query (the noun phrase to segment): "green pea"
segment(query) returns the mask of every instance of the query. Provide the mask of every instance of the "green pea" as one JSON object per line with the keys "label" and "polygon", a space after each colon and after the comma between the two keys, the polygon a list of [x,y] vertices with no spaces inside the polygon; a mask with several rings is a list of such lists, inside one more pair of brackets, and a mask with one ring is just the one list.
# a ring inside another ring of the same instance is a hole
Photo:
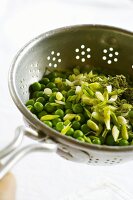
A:
{"label": "green pea", "polygon": [[41,90],[44,90],[45,86],[44,84],[41,84]]}
{"label": "green pea", "polygon": [[129,111],[128,116],[131,118],[133,118],[133,111],[131,111],[133,110]]}
{"label": "green pea", "polygon": [[129,145],[129,142],[127,140],[123,139],[122,138],[119,142],[119,146],[125,146]]}
{"label": "green pea", "polygon": [[75,131],[76,130],[80,129],[81,125],[79,121],[73,121],[72,123],[72,127]]}
{"label": "green pea", "polygon": [[105,142],[105,138],[103,136],[99,136],[99,138],[101,142],[101,144],[104,144]]}
{"label": "green pea", "polygon": [[36,99],[36,102],[39,102],[43,104],[45,103],[45,101],[44,97],[40,97]]}
{"label": "green pea", "polygon": [[43,104],[39,102],[36,102],[34,105],[34,107],[37,112],[41,112],[43,109]]}
{"label": "green pea", "polygon": [[40,91],[36,93],[36,97],[38,98],[39,97],[43,97],[44,96],[44,92],[42,91]]}
{"label": "green pea", "polygon": [[101,142],[99,138],[96,138],[92,140],[92,143],[95,144],[101,145]]}
{"label": "green pea", "polygon": [[63,121],[59,118],[55,118],[57,119],[54,119],[53,118],[52,123],[55,128],[57,123]]}
{"label": "green pea", "polygon": [[114,146],[115,144],[115,143],[114,139],[112,135],[108,135],[105,142],[106,142],[106,144],[110,146]]}
{"label": "green pea", "polygon": [[80,137],[78,137],[77,140],[84,142],[85,142],[84,138]]}
{"label": "green pea", "polygon": [[76,130],[73,135],[74,138],[83,137],[84,135],[82,131],[80,130]]}
{"label": "green pea", "polygon": [[83,108],[82,108],[81,104],[76,104],[72,106],[72,108],[75,114],[76,113],[82,113],[83,112]]}
{"label": "green pea", "polygon": [[72,107],[72,103],[68,101],[67,103],[66,101],[65,108],[67,109],[71,109]]}
{"label": "green pea", "polygon": [[65,81],[67,77],[68,77],[66,73],[68,73],[66,72],[64,73],[60,73],[59,76],[65,80],[63,81]]}
{"label": "green pea", "polygon": [[64,116],[64,111],[61,109],[57,109],[55,112],[55,114],[60,116],[60,118],[63,118]]}
{"label": "green pea", "polygon": [[87,134],[90,130],[87,124],[83,124],[81,127],[82,132],[85,134]]}
{"label": "green pea", "polygon": [[73,71],[75,75],[79,75],[80,74],[80,70],[77,68],[73,68]]}
{"label": "green pea", "polygon": [[41,89],[41,84],[38,82],[36,82],[31,85],[31,89],[34,91],[40,91]]}
{"label": "green pea", "polygon": [[54,107],[56,106],[52,106],[50,103],[46,103],[45,106],[45,110],[49,113],[50,113],[54,112],[56,108]]}
{"label": "green pea", "polygon": [[75,90],[74,89],[70,89],[67,93],[68,98],[70,96],[76,95],[75,94]]}
{"label": "green pea", "polygon": [[49,102],[55,102],[56,96],[55,94],[51,94],[51,96],[49,98]]}
{"label": "green pea", "polygon": [[79,113],[78,116],[80,116],[80,120],[79,120],[81,124],[85,123],[86,121],[85,116],[81,113]]}
{"label": "green pea", "polygon": [[74,129],[72,128],[70,128],[66,133],[67,136],[73,136],[74,132]]}
{"label": "green pea", "polygon": [[52,122],[50,121],[43,121],[43,123],[44,123],[50,127],[52,128]]}
{"label": "green pea", "polygon": [[33,106],[35,102],[34,99],[30,99],[26,102],[26,106],[31,105]]}
{"label": "green pea", "polygon": [[47,115],[47,112],[43,110],[43,112],[42,110],[39,114],[38,112],[38,118],[40,119],[42,116]]}
{"label": "green pea", "polygon": [[35,110],[33,106],[32,105],[28,105],[27,108],[27,109],[33,113],[35,112]]}
{"label": "green pea", "polygon": [[52,92],[58,92],[60,90],[57,88],[52,88]]}
{"label": "green pea", "polygon": [[56,87],[55,83],[51,82],[49,82],[46,87],[51,89],[56,88]]}
{"label": "green pea", "polygon": [[52,80],[57,77],[58,77],[59,73],[55,71],[54,71],[50,73],[46,76],[51,80]]}
{"label": "green pea", "polygon": [[46,101],[49,101],[49,96],[44,93],[43,96]]}
{"label": "green pea", "polygon": [[64,127],[64,126],[63,122],[58,122],[56,125],[56,130],[61,131]]}
{"label": "green pea", "polygon": [[42,78],[39,82],[45,85],[46,85],[50,82],[49,78],[43,77],[45,78]]}
{"label": "green pea", "polygon": [[64,105],[58,104],[58,108],[63,110],[64,109]]}
{"label": "green pea", "polygon": [[74,112],[70,109],[67,109],[65,112],[65,114],[72,114]]}
{"label": "green pea", "polygon": [[30,94],[30,98],[37,98],[38,91],[36,91]]}

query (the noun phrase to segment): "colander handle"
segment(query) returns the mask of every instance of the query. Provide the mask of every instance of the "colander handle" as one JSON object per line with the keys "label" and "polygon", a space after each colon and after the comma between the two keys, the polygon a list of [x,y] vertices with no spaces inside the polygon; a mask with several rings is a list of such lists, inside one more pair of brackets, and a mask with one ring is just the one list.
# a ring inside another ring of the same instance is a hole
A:
{"label": "colander handle", "polygon": [[[38,133],[35,131],[33,129],[22,126],[21,126],[16,129],[16,133],[14,138],[12,142],[1,151],[0,152],[0,160],[2,164],[2,165],[0,168],[0,179],[2,179],[11,168],[20,160],[25,156],[30,153],[33,152],[41,151],[44,152],[56,152],[57,148],[57,144],[53,143],[46,143],[46,142],[34,144],[28,145],[21,148],[19,148],[22,142],[24,135],[31,134],[33,135],[34,133],[34,137],[38,138]],[[39,140],[44,140],[44,138],[40,138]],[[6,160],[6,161],[2,163],[6,158],[8,159]],[[8,155],[8,158],[7,157]]]}

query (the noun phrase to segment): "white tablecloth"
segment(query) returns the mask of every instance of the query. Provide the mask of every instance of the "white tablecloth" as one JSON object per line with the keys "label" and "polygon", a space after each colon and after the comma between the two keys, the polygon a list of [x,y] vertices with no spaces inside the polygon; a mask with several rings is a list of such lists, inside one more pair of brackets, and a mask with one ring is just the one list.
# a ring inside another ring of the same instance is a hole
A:
{"label": "white tablecloth", "polygon": [[[6,0],[0,2],[0,72],[1,76],[0,77],[0,122],[1,126],[0,143],[0,148],[4,147],[13,138],[15,129],[18,125],[23,124],[22,116],[11,99],[8,89],[7,77],[10,64],[15,54],[24,44],[35,36],[41,33],[57,27],[75,24],[88,24],[92,23],[99,24],[104,24],[116,26],[133,31],[133,0],[113,0],[109,1],[103,0],[51,0],[48,1],[44,0]],[[63,200],[67,195],[87,187],[99,177],[107,177],[119,184],[120,183],[124,189],[132,195],[133,195],[132,185],[133,183],[133,175],[132,171],[133,167],[133,162],[131,162],[121,165],[109,167],[94,167],[81,164],[77,164],[64,160],[55,154],[36,153],[30,155],[25,158],[13,168],[13,173],[15,174],[17,181],[17,200]],[[23,143],[25,144],[34,142],[26,138]]]}

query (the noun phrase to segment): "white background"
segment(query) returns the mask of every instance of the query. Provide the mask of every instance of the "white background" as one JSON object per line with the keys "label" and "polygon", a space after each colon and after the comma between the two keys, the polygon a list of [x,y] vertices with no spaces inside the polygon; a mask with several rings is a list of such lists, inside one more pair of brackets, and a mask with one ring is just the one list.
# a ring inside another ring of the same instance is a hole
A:
{"label": "white background", "polygon": [[[104,24],[111,25],[127,29],[133,31],[133,0],[61,0],[48,0],[50,1],[42,0],[1,0],[0,3],[0,77],[0,123],[1,127],[0,136],[0,148],[4,147],[13,137],[15,128],[19,125],[23,124],[22,116],[15,106],[9,94],[7,81],[9,67],[16,52],[28,41],[37,35],[43,32],[62,26],[77,24]],[[64,160],[55,154],[36,153],[28,156],[16,165],[12,170],[16,177],[17,181],[17,200],[62,200],[67,195],[80,190],[90,185],[92,180],[93,181],[97,180],[99,176],[103,178],[108,177],[119,185],[119,183],[129,192],[133,195],[132,187],[133,183],[133,162],[131,162],[121,165],[109,167],[99,167],[89,166],[81,164],[77,164],[70,162]],[[28,139],[24,139],[25,144],[34,142]]]}

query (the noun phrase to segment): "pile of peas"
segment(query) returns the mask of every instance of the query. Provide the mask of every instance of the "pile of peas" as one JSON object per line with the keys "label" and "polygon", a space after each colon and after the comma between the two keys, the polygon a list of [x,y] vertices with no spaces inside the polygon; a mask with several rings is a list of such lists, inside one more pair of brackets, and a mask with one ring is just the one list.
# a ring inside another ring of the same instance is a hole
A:
{"label": "pile of peas", "polygon": [[[102,134],[96,135],[97,129],[100,128],[96,126],[95,119],[91,120],[89,111],[91,107],[87,106],[82,102],[80,98],[78,100],[78,83],[74,85],[70,84],[73,82],[75,76],[79,76],[80,72],[77,68],[73,68],[73,72],[64,73],[57,71],[53,71],[47,74],[45,74],[41,80],[32,84],[29,89],[30,93],[29,99],[26,103],[26,107],[40,120],[46,125],[56,130],[61,133],[74,138],[82,142],[86,142],[91,144],[95,144],[102,145],[100,144],[111,145],[117,145],[113,138],[112,134],[108,134],[105,138]],[[122,139],[119,143],[120,146],[129,145],[127,140]],[[133,115],[133,113],[130,114]]]}

